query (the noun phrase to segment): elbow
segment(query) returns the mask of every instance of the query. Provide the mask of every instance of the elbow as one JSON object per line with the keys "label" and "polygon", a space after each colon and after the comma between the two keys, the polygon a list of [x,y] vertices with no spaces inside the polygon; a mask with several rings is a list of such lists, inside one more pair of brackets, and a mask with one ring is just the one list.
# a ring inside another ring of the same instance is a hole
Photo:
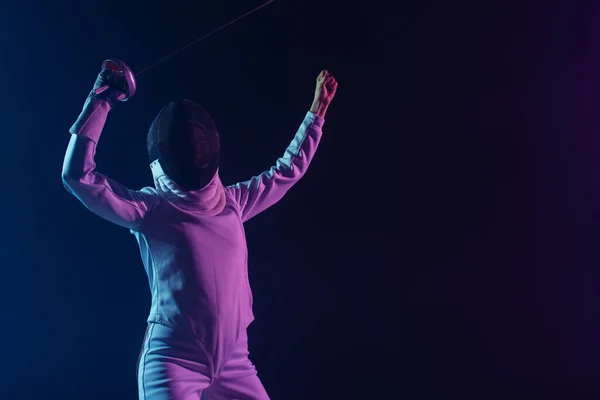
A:
{"label": "elbow", "polygon": [[62,171],[62,178],[63,184],[67,185],[71,185],[82,182],[86,174],[85,170],[82,166],[80,162],[74,162],[72,157],[67,156],[63,162]]}
{"label": "elbow", "polygon": [[[89,157],[89,153],[90,149],[78,144],[77,140],[79,137],[75,135],[72,135],[63,161],[61,178],[64,186],[70,193],[74,191],[75,187],[85,183],[88,178],[87,176],[93,169],[88,165],[89,161],[85,162]],[[88,144],[88,142],[83,142],[84,144]]]}
{"label": "elbow", "polygon": [[68,172],[63,171],[62,175],[62,179],[63,187],[70,193],[72,193],[72,187],[75,180]]}
{"label": "elbow", "polygon": [[67,168],[63,167],[61,177],[64,184],[66,184],[73,179],[72,173]]}
{"label": "elbow", "polygon": [[76,180],[75,175],[72,170],[69,166],[68,163],[64,162],[66,163],[63,165],[61,177],[64,185],[68,185],[72,182]]}
{"label": "elbow", "polygon": [[76,185],[82,181],[82,176],[81,176],[70,169],[71,168],[64,167],[62,171],[62,176],[61,174],[62,182],[64,187],[68,192],[73,193]]}

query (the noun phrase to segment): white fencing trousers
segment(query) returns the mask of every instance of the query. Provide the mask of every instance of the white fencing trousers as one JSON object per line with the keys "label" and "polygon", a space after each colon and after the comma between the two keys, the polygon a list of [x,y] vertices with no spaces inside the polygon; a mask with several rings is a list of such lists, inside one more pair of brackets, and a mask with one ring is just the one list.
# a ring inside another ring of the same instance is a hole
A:
{"label": "white fencing trousers", "polygon": [[138,363],[138,391],[140,400],[270,400],[249,357],[247,332],[243,332],[225,359],[220,360],[206,352],[203,345],[194,337],[157,323],[149,323]]}

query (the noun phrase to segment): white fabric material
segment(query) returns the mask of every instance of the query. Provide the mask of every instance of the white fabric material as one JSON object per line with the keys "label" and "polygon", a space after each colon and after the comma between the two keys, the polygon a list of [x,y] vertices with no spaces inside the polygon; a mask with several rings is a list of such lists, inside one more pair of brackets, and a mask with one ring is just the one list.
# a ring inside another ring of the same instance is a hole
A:
{"label": "white fabric material", "polygon": [[209,184],[205,187],[196,191],[188,191],[182,188],[166,175],[161,166],[159,161],[155,160],[150,165],[156,189],[181,208],[193,210],[205,215],[217,215],[223,211],[226,202],[225,191],[219,176],[218,170]]}

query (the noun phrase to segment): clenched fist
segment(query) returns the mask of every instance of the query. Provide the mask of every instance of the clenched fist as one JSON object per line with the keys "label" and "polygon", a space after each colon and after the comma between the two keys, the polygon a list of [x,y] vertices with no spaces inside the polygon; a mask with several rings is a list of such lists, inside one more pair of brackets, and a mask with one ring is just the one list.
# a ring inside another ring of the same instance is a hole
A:
{"label": "clenched fist", "polygon": [[319,75],[317,78],[317,83],[315,93],[315,99],[323,103],[328,105],[331,101],[335,95],[337,88],[337,82],[335,79],[328,71],[324,70]]}
{"label": "clenched fist", "polygon": [[317,81],[314,100],[310,111],[324,118],[328,107],[331,101],[335,96],[338,84],[334,77],[327,71],[323,69],[317,78]]}

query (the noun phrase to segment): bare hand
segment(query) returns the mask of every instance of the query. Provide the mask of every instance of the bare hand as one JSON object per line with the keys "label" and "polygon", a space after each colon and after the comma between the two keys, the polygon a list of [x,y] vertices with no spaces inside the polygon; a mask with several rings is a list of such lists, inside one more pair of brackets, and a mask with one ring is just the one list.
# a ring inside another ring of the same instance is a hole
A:
{"label": "bare hand", "polygon": [[334,97],[336,93],[338,83],[332,75],[327,71],[323,69],[317,78],[317,81],[315,93],[315,100],[326,106],[328,106]]}
{"label": "bare hand", "polygon": [[317,82],[316,87],[314,100],[312,105],[310,111],[324,118],[331,100],[334,98],[337,90],[337,82],[333,76],[327,71],[323,69],[317,78]]}

